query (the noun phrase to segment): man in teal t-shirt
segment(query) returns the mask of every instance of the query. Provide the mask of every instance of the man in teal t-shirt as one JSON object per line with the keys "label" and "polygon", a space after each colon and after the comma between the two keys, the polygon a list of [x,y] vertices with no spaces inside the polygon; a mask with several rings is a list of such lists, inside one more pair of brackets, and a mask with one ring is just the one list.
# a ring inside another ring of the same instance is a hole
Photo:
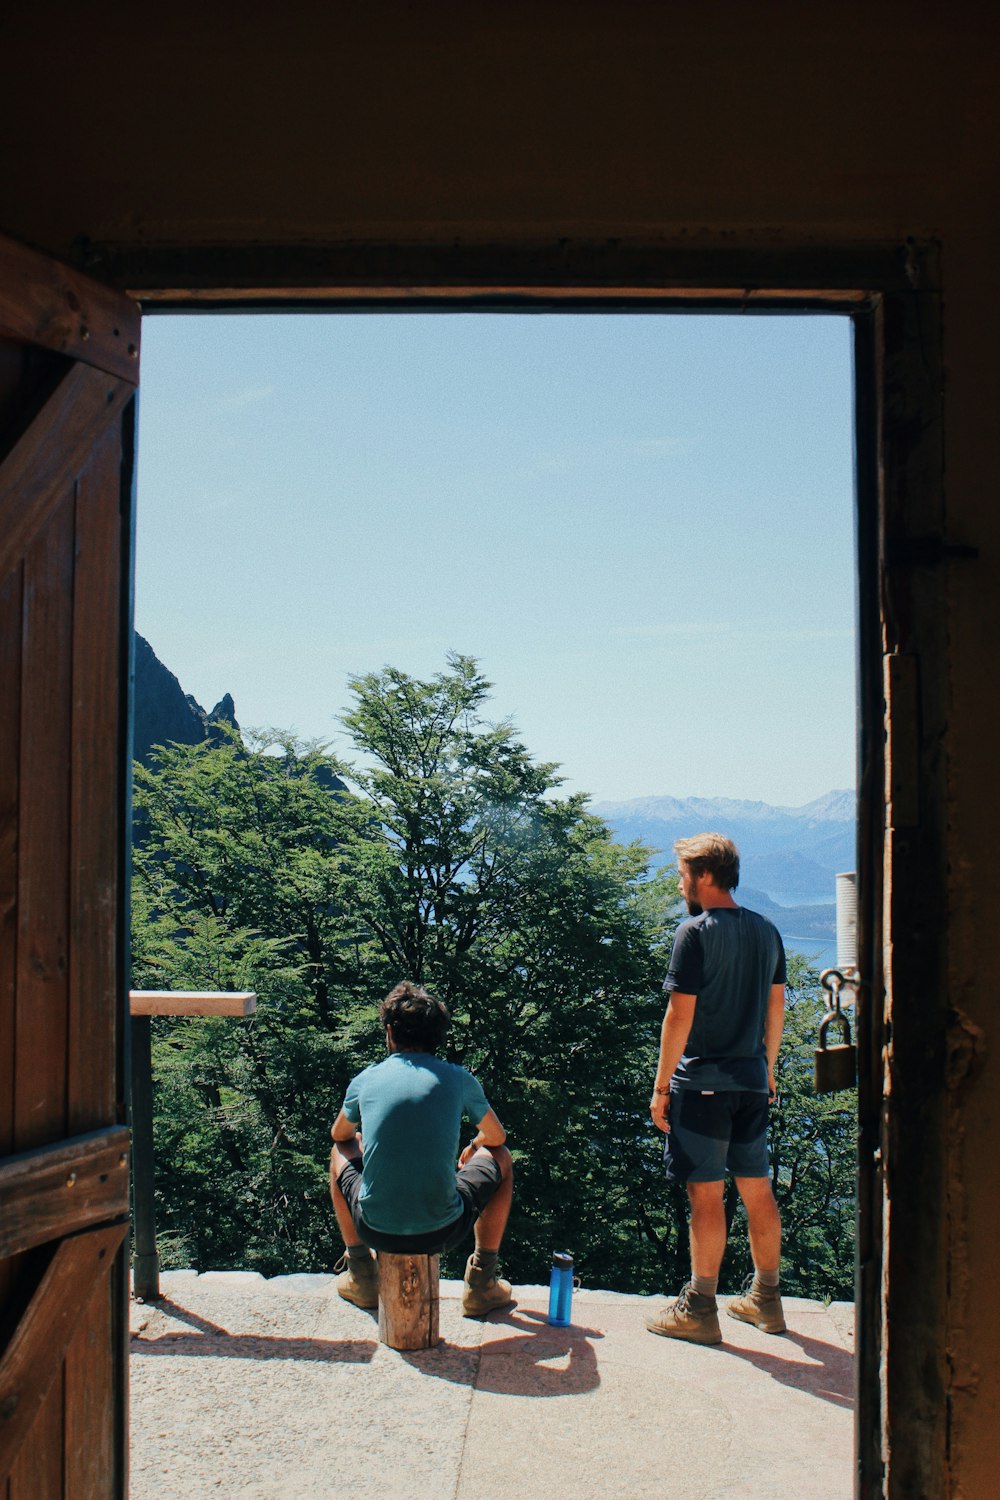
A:
{"label": "man in teal t-shirt", "polygon": [[[375,1307],[378,1299],[377,1264],[370,1252],[432,1254],[454,1247],[474,1228],[476,1247],[467,1264],[462,1308],[466,1316],[481,1316],[512,1301],[510,1283],[496,1277],[498,1252],[512,1202],[512,1161],[504,1130],[476,1078],[466,1069],[436,1057],[450,1018],[443,1003],[407,981],[390,992],[379,1008],[389,1056],[351,1079],[339,1116],[332,1127],[331,1192],[349,1263],[337,1282],[339,1295],[361,1307]],[[459,1132],[463,1115],[477,1126],[477,1136],[459,1155]]]}

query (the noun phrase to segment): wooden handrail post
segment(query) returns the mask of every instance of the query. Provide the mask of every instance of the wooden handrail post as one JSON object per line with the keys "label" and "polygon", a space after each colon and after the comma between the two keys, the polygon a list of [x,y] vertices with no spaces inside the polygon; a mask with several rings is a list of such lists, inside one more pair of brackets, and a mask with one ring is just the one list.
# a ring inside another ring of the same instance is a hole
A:
{"label": "wooden handrail post", "polygon": [[153,1104],[151,1050],[151,1018],[147,1016],[132,1016],[131,1072],[131,1103],[133,1158],[133,1284],[135,1296],[145,1302],[159,1297],[159,1260],[156,1246],[154,1157],[153,1150]]}
{"label": "wooden handrail post", "polygon": [[131,1046],[130,1106],[132,1131],[133,1287],[135,1296],[145,1302],[159,1298],[159,1261],[156,1243],[155,1205],[155,1177],[153,1139],[153,1099],[151,1049],[151,1021],[153,1015],[192,1016],[245,1016],[255,1013],[257,996],[252,992],[198,992],[130,991]]}

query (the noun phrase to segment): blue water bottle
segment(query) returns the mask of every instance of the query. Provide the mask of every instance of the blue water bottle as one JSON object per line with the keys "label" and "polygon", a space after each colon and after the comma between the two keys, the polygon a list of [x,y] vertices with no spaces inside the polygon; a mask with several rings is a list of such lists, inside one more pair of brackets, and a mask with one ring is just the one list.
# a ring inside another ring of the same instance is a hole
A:
{"label": "blue water bottle", "polygon": [[574,1271],[573,1255],[568,1252],[554,1252],[552,1259],[552,1266],[550,1276],[550,1291],[548,1313],[548,1324],[563,1327],[570,1324]]}

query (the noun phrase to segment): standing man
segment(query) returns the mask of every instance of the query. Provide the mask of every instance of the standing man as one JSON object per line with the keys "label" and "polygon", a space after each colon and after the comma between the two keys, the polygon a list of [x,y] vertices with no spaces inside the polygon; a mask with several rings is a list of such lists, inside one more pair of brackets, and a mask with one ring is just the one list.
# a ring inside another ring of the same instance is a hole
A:
{"label": "standing man", "polygon": [[[378,1301],[377,1263],[371,1252],[433,1254],[457,1246],[474,1227],[476,1249],[466,1264],[462,1313],[475,1318],[513,1301],[511,1283],[496,1277],[498,1253],[512,1203],[512,1160],[501,1123],[487,1101],[480,1083],[471,1073],[434,1055],[444,1038],[450,1018],[445,1005],[409,981],[395,987],[378,1008],[389,1056],[359,1073],[348,1086],[342,1108],[332,1128],[330,1179],[333,1204],[345,1245],[347,1267],[336,1281],[339,1295],[361,1307],[374,1308]],[[456,1159],[463,1114],[477,1126],[477,1134]]]}
{"label": "standing man", "polygon": [[668,1001],[650,1110],[654,1124],[666,1134],[664,1159],[667,1177],[686,1184],[690,1201],[691,1280],[674,1300],[644,1320],[653,1333],[703,1344],[722,1342],[715,1296],[727,1235],[723,1193],[726,1172],[733,1174],[747,1213],[755,1273],[749,1292],[729,1301],[728,1314],[772,1334],[786,1331],[779,1291],[781,1223],[770,1180],[766,1134],[770,1101],[776,1096],[774,1071],[783,1029],[785,994],[785,955],[779,932],[767,918],[736,905],[732,894],[739,880],[739,853],[731,840],[715,832],[676,841],[681,891],[691,914],[677,929],[664,986]]}

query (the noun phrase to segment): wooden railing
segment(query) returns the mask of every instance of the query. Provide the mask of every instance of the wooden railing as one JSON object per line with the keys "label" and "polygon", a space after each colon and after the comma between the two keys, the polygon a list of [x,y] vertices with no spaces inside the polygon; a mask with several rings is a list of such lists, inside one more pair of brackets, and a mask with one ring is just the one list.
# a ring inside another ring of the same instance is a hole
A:
{"label": "wooden railing", "polygon": [[153,1149],[153,1098],[151,1052],[151,1017],[156,1016],[181,1016],[198,1017],[219,1016],[244,1017],[255,1012],[257,996],[252,992],[129,991],[132,1025],[131,1048],[131,1093],[133,1192],[133,1289],[136,1297],[148,1301],[159,1297],[159,1262],[156,1244],[155,1206],[155,1179]]}

